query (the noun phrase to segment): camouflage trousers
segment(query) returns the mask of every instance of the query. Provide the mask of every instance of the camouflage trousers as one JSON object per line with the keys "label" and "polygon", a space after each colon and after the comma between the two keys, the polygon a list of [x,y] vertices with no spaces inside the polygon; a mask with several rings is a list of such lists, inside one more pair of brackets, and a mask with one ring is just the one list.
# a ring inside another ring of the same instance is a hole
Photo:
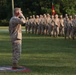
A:
{"label": "camouflage trousers", "polygon": [[53,31],[53,36],[56,37],[58,36],[59,32],[59,27],[56,25],[55,24]]}
{"label": "camouflage trousers", "polygon": [[72,27],[72,32],[71,36],[73,40],[75,39],[76,29],[76,27]]}
{"label": "camouflage trousers", "polygon": [[12,41],[13,52],[12,55],[12,62],[14,63],[18,63],[19,59],[20,59],[21,49],[21,41],[23,40],[14,40],[16,41]]}

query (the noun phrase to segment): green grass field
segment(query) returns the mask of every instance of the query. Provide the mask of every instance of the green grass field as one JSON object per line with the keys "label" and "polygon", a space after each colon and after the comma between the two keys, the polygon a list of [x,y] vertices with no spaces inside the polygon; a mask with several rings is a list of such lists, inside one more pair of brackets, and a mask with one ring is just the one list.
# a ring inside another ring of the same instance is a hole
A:
{"label": "green grass field", "polygon": [[[29,73],[21,73],[5,72],[1,72],[0,75],[76,75],[76,40],[64,40],[64,38],[63,37],[59,37],[57,38],[41,35],[27,34],[24,32],[23,31],[23,36],[22,51],[21,57],[19,63],[19,64],[24,66],[30,69],[31,70],[33,71]],[[0,31],[0,66],[8,66],[12,65],[12,49],[10,40],[8,31]],[[0,30],[8,30],[8,27],[0,27]]]}

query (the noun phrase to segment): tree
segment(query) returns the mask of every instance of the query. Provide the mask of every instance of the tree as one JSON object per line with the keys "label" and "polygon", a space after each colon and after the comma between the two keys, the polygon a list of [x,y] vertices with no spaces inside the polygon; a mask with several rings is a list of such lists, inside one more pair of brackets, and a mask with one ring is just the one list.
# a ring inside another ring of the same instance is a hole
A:
{"label": "tree", "polygon": [[[14,0],[15,4],[15,7],[21,7],[22,10],[25,16],[29,16],[35,14],[36,15],[37,14],[41,14],[48,13],[52,14],[52,9],[51,11],[52,5],[52,1],[53,1],[56,13],[59,14],[63,14],[63,15],[67,13],[69,15],[74,15],[76,13],[75,9],[76,11],[76,0]],[[12,9],[11,0],[0,0],[0,19],[9,19],[12,15]]]}
{"label": "tree", "polygon": [[7,9],[6,0],[0,0],[0,19],[5,19],[7,16],[7,12],[6,14]]}
{"label": "tree", "polygon": [[76,8],[76,0],[59,0],[60,2],[60,7],[61,5],[60,9],[62,13],[63,11],[63,14],[66,13],[69,15],[75,15],[76,11],[75,12]]}

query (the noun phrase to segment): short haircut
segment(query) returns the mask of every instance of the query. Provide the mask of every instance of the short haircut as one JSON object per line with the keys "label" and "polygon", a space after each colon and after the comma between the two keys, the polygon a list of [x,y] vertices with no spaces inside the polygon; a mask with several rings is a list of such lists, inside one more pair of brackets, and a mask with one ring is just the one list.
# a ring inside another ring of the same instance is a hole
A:
{"label": "short haircut", "polygon": [[14,13],[22,9],[20,8],[15,8],[14,11]]}

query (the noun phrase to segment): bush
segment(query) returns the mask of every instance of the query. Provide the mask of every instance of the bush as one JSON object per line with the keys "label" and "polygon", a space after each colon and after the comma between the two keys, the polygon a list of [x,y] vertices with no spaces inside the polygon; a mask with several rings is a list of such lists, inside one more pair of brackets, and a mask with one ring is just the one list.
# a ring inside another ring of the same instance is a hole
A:
{"label": "bush", "polygon": [[8,26],[9,25],[9,21],[7,20],[0,20],[0,26]]}

